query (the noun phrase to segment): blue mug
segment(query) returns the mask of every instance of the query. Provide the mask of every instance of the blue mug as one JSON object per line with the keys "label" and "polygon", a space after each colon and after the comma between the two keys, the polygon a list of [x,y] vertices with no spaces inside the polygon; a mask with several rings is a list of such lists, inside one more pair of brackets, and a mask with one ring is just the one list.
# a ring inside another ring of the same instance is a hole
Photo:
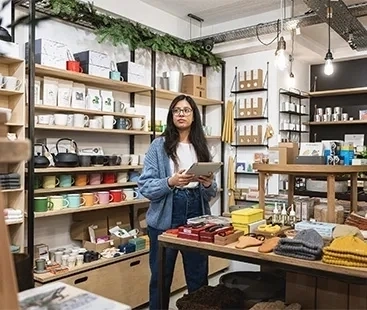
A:
{"label": "blue mug", "polygon": [[62,187],[71,187],[74,183],[75,182],[73,177],[70,175],[60,175],[59,179],[60,181],[59,186]]}
{"label": "blue mug", "polygon": [[109,73],[109,77],[111,80],[115,80],[120,81],[122,80],[121,73],[118,71],[110,71]]}
{"label": "blue mug", "polygon": [[69,202],[69,208],[78,208],[84,205],[85,203],[85,199],[79,194],[69,194],[67,195],[67,199]]}

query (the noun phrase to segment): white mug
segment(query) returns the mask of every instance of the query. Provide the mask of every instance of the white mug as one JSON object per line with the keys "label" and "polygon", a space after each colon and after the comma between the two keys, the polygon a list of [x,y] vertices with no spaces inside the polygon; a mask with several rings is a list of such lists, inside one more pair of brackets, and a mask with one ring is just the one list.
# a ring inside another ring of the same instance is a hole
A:
{"label": "white mug", "polygon": [[60,126],[66,126],[68,121],[68,115],[66,114],[54,114],[54,119],[55,125]]}
{"label": "white mug", "polygon": [[52,125],[54,120],[54,116],[52,115],[38,115],[38,123],[42,125]]}
{"label": "white mug", "polygon": [[143,165],[144,163],[145,158],[145,154],[140,154],[139,157],[139,165]]}
{"label": "white mug", "polygon": [[139,155],[135,154],[130,154],[131,162],[130,164],[133,165],[138,165],[139,163]]}
{"label": "white mug", "polygon": [[132,129],[135,130],[140,130],[144,128],[145,120],[142,118],[132,118]]}
{"label": "white mug", "polygon": [[74,114],[74,118],[73,125],[74,127],[78,127],[81,128],[86,126],[89,120],[89,117],[87,115],[81,114]]}
{"label": "white mug", "polygon": [[96,116],[92,119],[94,119],[98,121],[98,127],[95,128],[102,128],[103,122],[103,117],[101,116]]}
{"label": "white mug", "polygon": [[19,90],[20,86],[21,88],[22,82],[20,80],[15,77],[11,76],[4,76],[3,78],[4,88],[10,90]]}
{"label": "white mug", "polygon": [[126,172],[121,172],[117,174],[117,183],[126,183],[128,179],[128,173]]}
{"label": "white mug", "polygon": [[126,154],[122,155],[121,156],[121,165],[128,165],[130,164],[132,159],[131,156],[132,155]]}
{"label": "white mug", "polygon": [[100,121],[97,119],[90,119],[89,122],[89,128],[93,128],[96,129],[100,128]]}
{"label": "white mug", "polygon": [[136,114],[136,109],[133,107],[126,107],[125,109],[125,113],[128,114]]}
{"label": "white mug", "polygon": [[103,128],[106,129],[113,129],[113,127],[116,122],[116,120],[115,120],[113,115],[104,115],[103,118]]}
{"label": "white mug", "polygon": [[123,192],[124,192],[126,196],[126,200],[133,200],[137,198],[138,196],[138,192],[137,192],[132,189],[124,189]]}
{"label": "white mug", "polygon": [[72,127],[73,127],[74,121],[74,115],[70,114],[68,115],[67,126]]}

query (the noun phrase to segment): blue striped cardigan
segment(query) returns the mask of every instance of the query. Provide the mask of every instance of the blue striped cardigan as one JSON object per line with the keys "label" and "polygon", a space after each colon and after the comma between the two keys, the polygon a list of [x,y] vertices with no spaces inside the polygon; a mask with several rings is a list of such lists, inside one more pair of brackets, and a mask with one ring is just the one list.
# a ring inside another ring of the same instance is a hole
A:
{"label": "blue striped cardigan", "polygon": [[[170,165],[170,161],[168,156],[164,149],[164,138],[161,137],[154,140],[150,146],[145,158],[143,170],[138,182],[138,188],[143,196],[150,200],[150,206],[147,212],[146,219],[148,225],[156,229],[163,230],[171,228],[172,216],[173,189],[168,186],[168,178],[172,175]],[[204,186],[200,185],[203,214],[210,214],[209,200],[215,196],[217,191],[217,185],[214,180],[210,187],[206,188]]]}

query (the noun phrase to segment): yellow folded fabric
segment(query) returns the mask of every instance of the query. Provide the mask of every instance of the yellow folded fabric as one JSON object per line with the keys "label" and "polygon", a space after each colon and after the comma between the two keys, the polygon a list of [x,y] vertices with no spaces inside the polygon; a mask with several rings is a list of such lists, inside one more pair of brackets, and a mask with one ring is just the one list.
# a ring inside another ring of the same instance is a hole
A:
{"label": "yellow folded fabric", "polygon": [[336,253],[349,254],[360,256],[366,256],[367,258],[367,243],[356,236],[349,235],[347,236],[339,237],[333,240],[331,244],[327,247],[324,248],[324,254],[332,253]]}
{"label": "yellow folded fabric", "polygon": [[333,240],[331,244],[323,249],[323,256],[322,261],[329,264],[344,266],[355,267],[367,268],[367,243],[362,240],[356,236],[350,235],[346,236],[339,237]]}

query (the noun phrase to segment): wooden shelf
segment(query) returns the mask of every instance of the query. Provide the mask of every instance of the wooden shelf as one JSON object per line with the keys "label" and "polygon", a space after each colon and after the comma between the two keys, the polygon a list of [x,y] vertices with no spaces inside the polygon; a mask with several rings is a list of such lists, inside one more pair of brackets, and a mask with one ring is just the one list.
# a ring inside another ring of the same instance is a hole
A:
{"label": "wooden shelf", "polygon": [[113,183],[109,184],[91,185],[81,186],[61,187],[57,187],[49,189],[39,188],[41,189],[35,189],[34,192],[35,195],[45,194],[56,193],[72,192],[77,191],[87,191],[97,189],[106,189],[119,188],[133,186],[137,186],[137,182],[128,182],[124,183]]}
{"label": "wooden shelf", "polygon": [[[208,140],[216,140],[221,139],[221,136],[209,135],[211,136],[206,136],[204,137]],[[164,133],[160,132],[156,132],[155,134],[156,136],[160,136]]]}
{"label": "wooden shelf", "polygon": [[317,97],[336,96],[348,95],[361,94],[367,94],[367,87],[360,87],[356,88],[353,88],[339,89],[322,91],[310,92],[310,97]]}
{"label": "wooden shelf", "polygon": [[56,275],[49,272],[42,274],[34,274],[34,280],[38,282],[43,283],[51,282],[79,273],[89,271],[89,270],[104,266],[112,263],[121,261],[136,257],[145,254],[149,253],[149,248],[146,249],[127,254],[122,254],[121,256],[114,258],[102,258],[96,261],[93,261],[89,263],[85,263],[81,266],[77,266],[65,272],[60,273]]}
{"label": "wooden shelf", "polygon": [[279,94],[284,95],[300,99],[307,99],[311,96],[307,95],[302,95],[301,93],[297,93],[289,91],[284,90],[279,92],[281,93]]}
{"label": "wooden shelf", "polygon": [[53,125],[41,125],[37,124],[36,126],[35,124],[35,129],[44,130],[66,131],[80,132],[101,133],[131,135],[151,135],[154,133],[150,131],[137,130],[133,130],[113,129],[97,129],[85,127],[78,128],[78,127],[59,126]]}
{"label": "wooden shelf", "polygon": [[0,64],[12,65],[13,64],[20,64],[24,62],[24,59],[17,58],[6,56],[0,56]]}
{"label": "wooden shelf", "polygon": [[308,122],[304,123],[305,125],[316,126],[336,125],[352,125],[363,124],[367,124],[367,120],[350,120],[346,121],[339,121],[321,122]]}
{"label": "wooden shelf", "polygon": [[22,127],[25,125],[21,123],[14,123],[10,122],[5,124],[5,125],[9,127]]}
{"label": "wooden shelf", "polygon": [[136,84],[113,80],[91,75],[60,69],[36,64],[36,76],[46,76],[50,77],[63,79],[82,83],[88,86],[91,86],[108,90],[130,93],[144,92],[147,91],[152,90],[152,87]]}
{"label": "wooden shelf", "polygon": [[69,173],[82,172],[101,172],[114,171],[135,170],[141,169],[144,167],[140,165],[121,165],[119,166],[102,166],[80,167],[71,167],[65,168],[57,167],[39,168],[35,168],[34,170],[36,174],[50,174],[48,173],[57,174]]}
{"label": "wooden shelf", "polygon": [[[195,101],[197,105],[208,106],[215,105],[219,105],[223,104],[223,101],[219,100],[213,99],[204,98],[191,95],[187,95],[189,96]],[[182,93],[170,91],[169,90],[157,89],[156,92],[156,98],[168,100],[172,101],[176,96],[182,95]],[[150,93],[144,93],[144,95],[150,95]]]}
{"label": "wooden shelf", "polygon": [[48,217],[57,216],[82,212],[87,212],[96,210],[113,208],[138,204],[142,204],[147,203],[150,201],[147,199],[136,199],[134,200],[124,201],[116,203],[111,203],[103,205],[100,205],[100,204],[88,207],[71,208],[67,208],[60,210],[54,211],[38,212],[34,212],[35,219],[36,218],[41,218]]}
{"label": "wooden shelf", "polygon": [[13,90],[1,89],[0,87],[0,96],[4,96],[17,95],[22,95],[23,93],[23,91]]}
{"label": "wooden shelf", "polygon": [[69,107],[63,107],[44,105],[35,105],[35,110],[42,111],[64,112],[69,113],[80,113],[90,115],[112,115],[118,117],[132,118],[135,117],[145,118],[147,116],[143,115],[133,114],[128,114],[115,112],[97,111],[85,109],[80,109]]}
{"label": "wooden shelf", "polygon": [[252,120],[266,120],[269,118],[265,116],[248,116],[246,117],[238,117],[234,118],[235,121],[239,121]]}
{"label": "wooden shelf", "polygon": [[234,172],[235,174],[242,175],[247,175],[258,176],[259,173],[257,172]]}
{"label": "wooden shelf", "polygon": [[9,193],[16,192],[20,192],[24,190],[23,188],[17,188],[13,189],[5,189],[1,190],[3,194],[4,193]]}

